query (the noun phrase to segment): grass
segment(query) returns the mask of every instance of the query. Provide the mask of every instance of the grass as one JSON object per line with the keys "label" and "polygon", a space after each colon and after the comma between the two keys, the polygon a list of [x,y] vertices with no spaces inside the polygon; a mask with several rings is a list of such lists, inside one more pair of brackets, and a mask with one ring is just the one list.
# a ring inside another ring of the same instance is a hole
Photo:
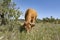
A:
{"label": "grass", "polygon": [[18,26],[16,25],[14,26],[12,31],[9,31],[9,27],[12,27],[8,25],[3,26],[5,25],[1,26],[0,27],[0,40],[60,40],[60,24],[47,23],[43,24],[44,23],[36,23],[35,27],[32,28],[30,32],[31,33],[26,33],[25,31],[21,32],[20,31],[19,27],[20,28],[19,24]]}

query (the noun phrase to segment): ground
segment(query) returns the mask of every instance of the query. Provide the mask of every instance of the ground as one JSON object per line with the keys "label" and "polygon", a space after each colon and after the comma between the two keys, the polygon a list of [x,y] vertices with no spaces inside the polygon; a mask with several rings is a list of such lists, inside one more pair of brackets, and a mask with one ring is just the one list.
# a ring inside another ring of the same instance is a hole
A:
{"label": "ground", "polygon": [[[9,25],[6,25],[5,26],[3,25],[3,26],[0,26],[0,40],[60,40],[60,24],[53,24],[53,23],[36,23],[35,27],[32,28],[31,30],[30,33],[27,33],[25,31],[20,32],[20,29],[19,28],[20,28],[20,26],[16,26],[13,28],[13,31],[11,31],[12,29],[10,31],[8,31],[9,30],[9,27],[8,27]],[[6,27],[5,27],[6,26]]]}

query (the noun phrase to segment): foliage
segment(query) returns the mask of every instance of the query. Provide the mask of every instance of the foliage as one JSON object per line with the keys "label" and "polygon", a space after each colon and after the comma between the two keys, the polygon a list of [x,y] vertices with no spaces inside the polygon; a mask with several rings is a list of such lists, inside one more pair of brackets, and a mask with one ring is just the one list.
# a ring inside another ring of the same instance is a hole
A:
{"label": "foliage", "polygon": [[56,18],[58,19],[56,19],[51,16],[50,18],[47,17],[42,19],[43,24],[44,23],[48,22],[51,23],[56,23],[54,24],[58,23],[59,24],[60,19]]}
{"label": "foliage", "polygon": [[[1,23],[2,24],[8,24],[8,22],[8,21],[12,19],[17,20],[18,20],[18,19],[22,13],[19,9],[20,8],[15,8],[16,4],[10,0],[3,0],[3,1],[0,5],[0,15],[2,20]],[[6,21],[5,22],[5,20],[6,20]],[[6,23],[6,22],[7,22],[7,23]]]}

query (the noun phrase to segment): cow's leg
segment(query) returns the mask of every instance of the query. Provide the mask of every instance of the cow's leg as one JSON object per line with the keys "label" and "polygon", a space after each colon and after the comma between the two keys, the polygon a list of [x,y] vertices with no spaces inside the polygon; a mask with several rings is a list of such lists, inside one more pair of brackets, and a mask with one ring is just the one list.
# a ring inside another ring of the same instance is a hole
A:
{"label": "cow's leg", "polygon": [[25,23],[26,26],[25,27],[27,32],[29,32],[31,29],[31,24],[30,26],[31,21],[31,17],[29,17],[29,18]]}
{"label": "cow's leg", "polygon": [[28,25],[27,30],[26,28],[27,32],[30,32],[31,28],[31,25]]}
{"label": "cow's leg", "polygon": [[32,17],[31,21],[31,25],[32,27],[35,26],[35,19],[37,18],[33,17]]}

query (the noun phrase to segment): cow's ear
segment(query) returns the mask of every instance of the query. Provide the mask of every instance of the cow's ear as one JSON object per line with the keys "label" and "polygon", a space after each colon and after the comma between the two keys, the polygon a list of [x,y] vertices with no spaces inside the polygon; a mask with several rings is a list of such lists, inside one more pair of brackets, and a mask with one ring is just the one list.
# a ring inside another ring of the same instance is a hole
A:
{"label": "cow's ear", "polygon": [[23,22],[26,24],[30,22],[25,22],[27,21]]}
{"label": "cow's ear", "polygon": [[23,26],[26,26],[26,23],[24,22]]}

